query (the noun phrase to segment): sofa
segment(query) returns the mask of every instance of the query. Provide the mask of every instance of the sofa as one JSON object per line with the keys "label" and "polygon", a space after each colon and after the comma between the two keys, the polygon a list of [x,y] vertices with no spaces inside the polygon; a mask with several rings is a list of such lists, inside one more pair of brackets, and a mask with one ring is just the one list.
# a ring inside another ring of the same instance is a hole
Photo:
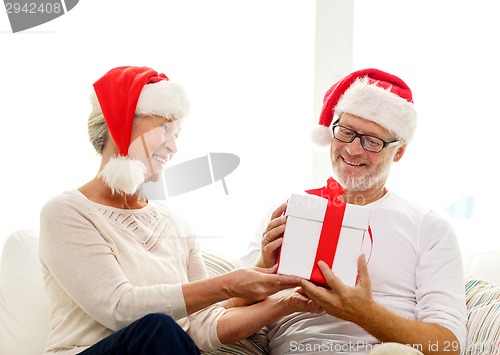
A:
{"label": "sofa", "polygon": [[[38,236],[35,230],[19,230],[12,233],[4,244],[0,261],[0,355],[37,355],[43,352],[44,344],[48,331],[48,308],[38,256]],[[468,255],[464,255],[464,269],[466,277],[464,281],[468,313],[466,354],[500,354],[500,250]],[[248,338],[215,351],[205,353],[205,355],[234,354],[269,354],[265,329]],[[234,259],[216,252],[204,250],[203,255],[210,276],[230,271],[234,266]]]}

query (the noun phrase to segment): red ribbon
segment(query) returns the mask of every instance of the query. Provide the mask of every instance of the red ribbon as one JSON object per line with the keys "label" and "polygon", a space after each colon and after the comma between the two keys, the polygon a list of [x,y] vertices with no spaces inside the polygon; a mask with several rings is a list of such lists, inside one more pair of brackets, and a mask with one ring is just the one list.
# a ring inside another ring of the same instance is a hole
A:
{"label": "red ribbon", "polygon": [[331,269],[335,256],[338,243],[344,215],[347,204],[339,200],[338,196],[342,195],[344,191],[340,184],[332,178],[329,178],[325,187],[306,191],[307,193],[319,196],[328,199],[328,204],[326,210],[313,267],[310,278],[311,281],[323,284],[328,284],[318,266],[318,261],[322,260],[327,263]]}
{"label": "red ribbon", "polygon": [[318,245],[312,272],[310,278],[311,281],[323,284],[327,284],[326,280],[318,266],[318,261],[323,260],[331,269],[335,257],[344,215],[346,206],[344,202],[342,205],[336,205],[329,202],[326,210]]}
{"label": "red ribbon", "polygon": [[342,187],[337,181],[330,177],[327,181],[327,185],[321,188],[308,190],[304,191],[307,193],[319,196],[327,199],[331,202],[340,203],[340,204],[344,203],[338,200],[338,196],[340,196],[344,193],[344,189]]}

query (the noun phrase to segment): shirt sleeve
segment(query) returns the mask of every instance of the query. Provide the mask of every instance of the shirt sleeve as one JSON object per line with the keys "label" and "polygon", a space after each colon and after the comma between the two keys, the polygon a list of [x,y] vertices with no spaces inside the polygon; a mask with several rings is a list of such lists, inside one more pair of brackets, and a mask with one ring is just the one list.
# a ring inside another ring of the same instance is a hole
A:
{"label": "shirt sleeve", "polygon": [[[420,254],[419,263],[416,270],[416,315],[418,320],[439,324],[452,331],[457,338],[463,349],[465,345],[466,329],[466,308],[463,271],[461,254],[458,242],[452,226],[435,213],[431,212],[425,216],[420,232]],[[456,348],[458,344],[449,344],[450,348]]]}
{"label": "shirt sleeve", "polygon": [[219,319],[223,316],[226,311],[224,307],[219,304],[215,304],[190,315],[189,316],[189,321],[190,325],[187,332],[199,348],[203,351],[208,351],[216,349],[224,345],[220,342],[217,331],[217,324]]}

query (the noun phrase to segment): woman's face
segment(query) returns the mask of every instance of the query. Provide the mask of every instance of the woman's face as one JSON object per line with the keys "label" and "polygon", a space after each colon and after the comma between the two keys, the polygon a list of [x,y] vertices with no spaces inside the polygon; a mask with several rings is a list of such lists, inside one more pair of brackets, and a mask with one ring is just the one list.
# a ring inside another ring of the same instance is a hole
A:
{"label": "woman's face", "polygon": [[177,152],[176,139],[180,132],[180,121],[175,119],[169,119],[159,116],[140,116],[134,120],[131,138],[131,143],[129,147],[128,157],[142,161],[146,167],[145,181],[158,181],[167,161]]}

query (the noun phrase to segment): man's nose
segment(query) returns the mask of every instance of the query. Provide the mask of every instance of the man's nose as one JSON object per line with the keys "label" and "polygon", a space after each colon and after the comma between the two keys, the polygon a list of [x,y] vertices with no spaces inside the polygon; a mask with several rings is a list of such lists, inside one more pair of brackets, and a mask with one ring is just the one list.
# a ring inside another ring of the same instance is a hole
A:
{"label": "man's nose", "polygon": [[346,143],[347,145],[347,150],[349,154],[354,155],[362,154],[364,152],[364,148],[362,146],[361,141],[361,137],[355,137],[355,139],[350,143]]}

